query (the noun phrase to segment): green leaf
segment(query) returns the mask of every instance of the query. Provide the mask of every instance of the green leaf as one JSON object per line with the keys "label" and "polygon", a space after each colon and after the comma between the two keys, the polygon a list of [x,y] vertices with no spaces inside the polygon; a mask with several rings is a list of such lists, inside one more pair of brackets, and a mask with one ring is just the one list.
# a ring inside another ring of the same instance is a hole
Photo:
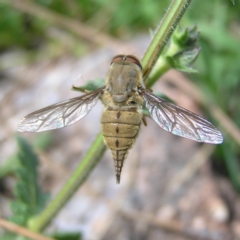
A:
{"label": "green leaf", "polygon": [[19,166],[19,164],[16,154],[14,154],[8,158],[4,163],[0,165],[0,179],[6,176],[6,175],[14,173]]}
{"label": "green leaf", "polygon": [[[15,153],[9,157],[4,163],[0,165],[0,179],[10,174],[15,174],[16,170],[19,169],[19,159],[16,153]],[[49,147],[53,139],[52,137],[52,133],[50,132],[41,132],[43,133],[39,133],[33,143],[33,146],[39,150],[43,150]]]}
{"label": "green leaf", "polygon": [[154,67],[151,72],[146,86],[150,87],[154,85],[157,80],[165,73],[172,68],[185,72],[192,73],[198,72],[190,66],[196,59],[200,51],[200,47],[197,46],[198,34],[197,27],[196,25],[192,26],[194,27],[181,29],[179,27],[173,34],[170,43],[167,47],[162,55],[158,59]]}
{"label": "green leaf", "polygon": [[168,62],[171,67],[184,72],[193,73],[198,72],[190,66],[196,59],[200,51],[200,48],[198,47],[194,47],[192,48],[186,49],[182,51],[177,53],[171,57],[166,57],[166,58]]}
{"label": "green leaf", "polygon": [[27,226],[27,223],[30,218],[38,213],[44,206],[47,199],[47,195],[43,194],[37,182],[38,178],[37,168],[38,164],[38,157],[34,152],[31,146],[27,143],[25,139],[17,135],[17,140],[19,149],[17,155],[19,163],[19,167],[16,171],[16,173],[18,180],[14,190],[15,200],[11,204],[11,208],[13,215],[10,220],[18,224],[23,226]]}
{"label": "green leaf", "polygon": [[196,45],[198,38],[198,34],[197,25],[192,26],[194,27],[186,28],[182,29],[178,28],[177,29],[174,33],[172,39],[172,40],[174,43],[174,44],[178,45],[179,48],[183,48],[183,49],[187,47],[188,48]]}
{"label": "green leaf", "polygon": [[30,239],[20,235],[17,235],[11,232],[6,232],[5,234],[4,232],[4,236],[3,234],[0,239],[3,240],[32,240]]}
{"label": "green leaf", "polygon": [[179,28],[175,31],[171,40],[170,46],[169,46],[164,55],[167,61],[171,68],[174,68],[180,71],[192,73],[196,72],[198,72],[189,66],[195,61],[200,51],[200,47],[197,46],[198,34],[197,26],[196,25],[190,28],[181,29]]}
{"label": "green leaf", "polygon": [[97,79],[95,80],[89,80],[85,85],[77,87],[75,86],[72,87],[72,90],[77,91],[83,92],[90,91],[90,92],[95,90],[103,86],[104,86],[105,82],[105,80],[103,79]]}
{"label": "green leaf", "polygon": [[5,232],[7,233],[3,233],[5,234],[1,236],[1,240],[16,240],[16,235],[11,233]]}
{"label": "green leaf", "polygon": [[54,238],[54,239],[61,240],[81,240],[82,238],[82,234],[78,232],[73,232],[67,233],[69,232],[62,232],[64,233],[58,232],[60,233],[56,233],[50,236]]}

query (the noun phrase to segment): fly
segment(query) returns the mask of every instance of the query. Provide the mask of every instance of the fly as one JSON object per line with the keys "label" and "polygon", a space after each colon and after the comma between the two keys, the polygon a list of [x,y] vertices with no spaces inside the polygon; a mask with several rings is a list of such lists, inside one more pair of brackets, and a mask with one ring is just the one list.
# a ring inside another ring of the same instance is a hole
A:
{"label": "fly", "polygon": [[111,151],[115,166],[116,180],[119,184],[123,164],[129,150],[133,145],[138,135],[143,117],[142,110],[144,103],[154,121],[163,129],[176,135],[200,142],[219,144],[223,142],[223,137],[220,131],[209,122],[200,116],[181,107],[168,102],[152,93],[144,87],[142,68],[140,61],[135,56],[129,55],[117,55],[112,59],[106,80],[106,85],[94,91],[47,107],[34,112],[23,118],[18,127],[18,132],[40,132],[65,127],[78,121],[88,114],[95,105],[100,97],[105,107],[101,120],[102,131],[105,143]]}

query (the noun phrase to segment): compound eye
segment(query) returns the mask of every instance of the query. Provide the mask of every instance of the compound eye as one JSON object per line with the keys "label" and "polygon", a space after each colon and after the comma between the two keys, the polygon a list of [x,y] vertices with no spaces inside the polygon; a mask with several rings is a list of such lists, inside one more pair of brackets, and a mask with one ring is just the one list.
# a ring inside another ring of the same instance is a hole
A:
{"label": "compound eye", "polygon": [[126,56],[124,55],[118,55],[114,56],[110,64],[111,66],[113,63],[120,62],[124,61]]}
{"label": "compound eye", "polygon": [[136,57],[132,55],[127,55],[126,57],[125,55],[125,60],[133,63],[137,65],[142,69],[142,66],[140,62],[137,57]]}
{"label": "compound eye", "polygon": [[124,55],[120,54],[122,55],[117,55],[114,57],[113,58],[110,64],[111,66],[113,63],[120,62],[124,62],[124,61],[133,63],[137,65],[142,69],[142,66],[140,62],[135,56],[131,55]]}

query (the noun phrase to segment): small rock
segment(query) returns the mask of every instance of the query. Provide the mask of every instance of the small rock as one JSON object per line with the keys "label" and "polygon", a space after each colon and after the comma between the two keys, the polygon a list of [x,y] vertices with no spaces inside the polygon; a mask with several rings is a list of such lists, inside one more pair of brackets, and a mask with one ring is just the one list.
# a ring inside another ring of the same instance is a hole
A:
{"label": "small rock", "polygon": [[206,229],[206,222],[203,217],[198,216],[194,218],[192,224],[193,228],[198,231],[205,229]]}
{"label": "small rock", "polygon": [[213,199],[209,200],[208,205],[210,213],[210,217],[214,220],[219,223],[222,223],[226,222],[229,218],[229,214],[230,214],[226,204],[225,203],[222,199],[215,197],[217,198],[211,198]]}
{"label": "small rock", "polygon": [[166,220],[173,219],[176,214],[176,210],[170,205],[166,205],[162,207],[158,210],[157,217],[161,220]]}

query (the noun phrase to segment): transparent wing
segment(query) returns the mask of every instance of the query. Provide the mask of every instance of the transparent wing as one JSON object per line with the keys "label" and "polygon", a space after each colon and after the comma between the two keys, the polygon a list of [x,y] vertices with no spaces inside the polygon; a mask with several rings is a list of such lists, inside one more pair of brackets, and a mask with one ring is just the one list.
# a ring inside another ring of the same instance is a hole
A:
{"label": "transparent wing", "polygon": [[82,118],[87,115],[92,108],[97,102],[98,98],[102,93],[105,87],[102,87],[93,92],[85,94],[79,97],[74,98],[52,105],[34,112],[28,115],[22,119],[18,126],[18,132],[39,132],[64,127],[70,125],[74,123]]}
{"label": "transparent wing", "polygon": [[156,123],[162,128],[167,131],[179,136],[191,139],[199,142],[203,142],[217,144],[222,143],[223,137],[220,131],[214,126],[209,122],[196,114],[185,109],[168,102],[161,98],[157,97],[145,89],[140,89],[140,93],[146,101],[146,106],[150,114]]}

